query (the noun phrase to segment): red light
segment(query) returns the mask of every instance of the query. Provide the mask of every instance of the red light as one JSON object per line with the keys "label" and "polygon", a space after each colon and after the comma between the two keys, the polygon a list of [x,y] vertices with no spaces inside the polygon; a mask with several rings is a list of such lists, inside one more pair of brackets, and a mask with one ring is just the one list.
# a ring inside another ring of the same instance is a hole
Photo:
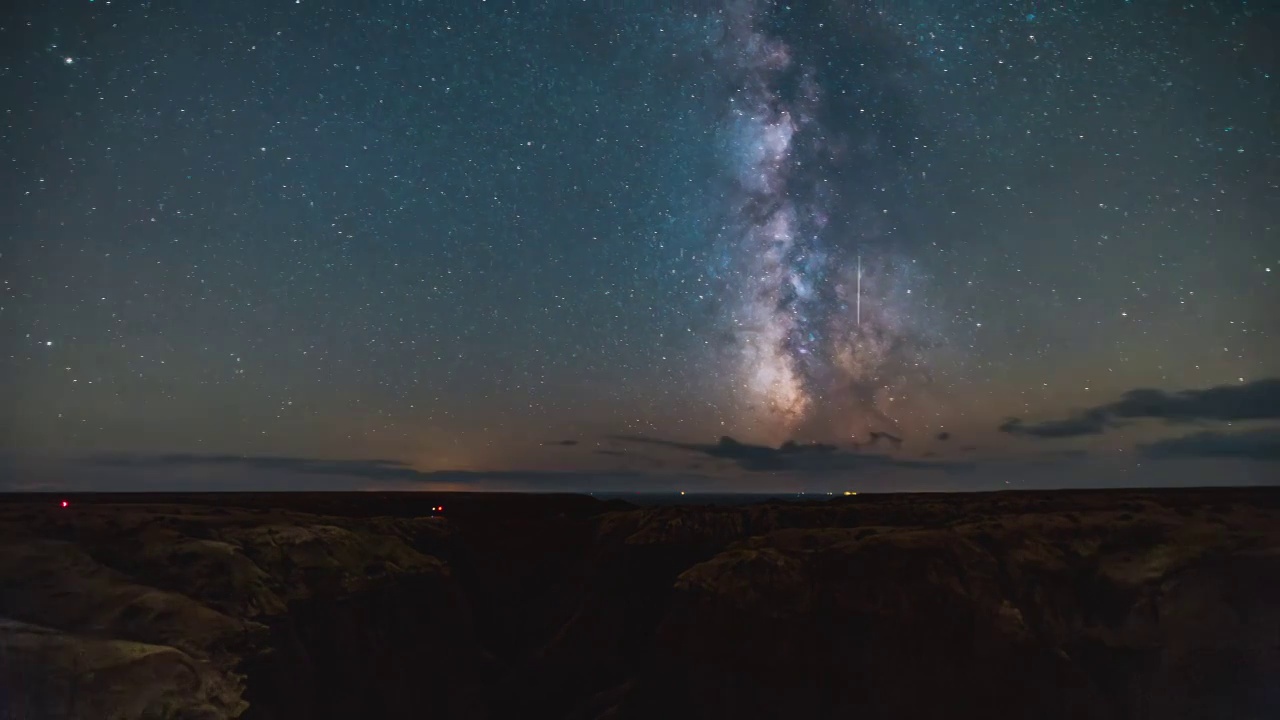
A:
{"label": "red light", "polygon": [[60,503],[60,507],[65,508],[69,507],[69,502],[63,499]]}

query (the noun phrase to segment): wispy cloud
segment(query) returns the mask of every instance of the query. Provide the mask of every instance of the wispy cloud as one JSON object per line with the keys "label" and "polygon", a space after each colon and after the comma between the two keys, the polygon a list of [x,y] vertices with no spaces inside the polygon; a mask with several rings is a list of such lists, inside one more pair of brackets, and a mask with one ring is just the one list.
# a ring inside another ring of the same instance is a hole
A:
{"label": "wispy cloud", "polygon": [[647,476],[643,473],[627,472],[590,473],[582,472],[518,470],[504,471],[471,471],[457,470],[423,471],[413,468],[403,461],[383,459],[338,460],[283,456],[248,456],[217,454],[183,454],[153,455],[97,455],[84,459],[85,463],[99,467],[137,468],[234,467],[281,473],[316,476],[337,476],[373,481],[405,481],[415,483],[451,484],[503,483],[536,488],[540,485],[561,484],[568,480],[577,480],[586,485],[595,480],[614,482],[621,478],[631,479],[641,485]]}
{"label": "wispy cloud", "polygon": [[1103,434],[1112,420],[1104,413],[1097,410],[1091,410],[1073,417],[1059,420],[1052,420],[1029,424],[1018,418],[1009,418],[997,428],[1004,433],[1047,439],[1076,437]]}
{"label": "wispy cloud", "polygon": [[96,455],[85,459],[89,464],[113,467],[136,467],[234,466],[311,475],[332,475],[356,477],[377,480],[428,480],[432,474],[417,470],[402,461],[378,459],[337,460],[282,456],[247,456],[223,454],[196,454],[178,453],[155,455]]}
{"label": "wispy cloud", "polygon": [[915,468],[945,470],[966,470],[972,468],[972,463],[961,463],[897,458],[889,455],[841,450],[837,446],[818,443],[806,444],[788,442],[776,447],[744,443],[729,437],[723,437],[715,444],[688,443],[644,436],[612,436],[615,441],[661,447],[700,454],[734,463],[741,469],[754,472],[767,471],[791,471],[816,474],[854,471],[877,467]]}

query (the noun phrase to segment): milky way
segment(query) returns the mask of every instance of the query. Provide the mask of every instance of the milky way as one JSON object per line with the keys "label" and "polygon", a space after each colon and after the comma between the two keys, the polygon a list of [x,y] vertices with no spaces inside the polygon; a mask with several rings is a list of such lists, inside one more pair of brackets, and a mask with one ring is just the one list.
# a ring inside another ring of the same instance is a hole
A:
{"label": "milky way", "polygon": [[[753,446],[816,441],[846,449],[881,432],[877,450],[920,461],[1009,462],[1051,448],[1086,451],[1114,473],[1204,479],[1194,468],[1130,459],[1183,429],[1151,420],[1080,424],[1131,391],[1217,388],[1280,376],[1280,304],[1277,14],[1268,3],[1228,1],[762,0],[338,3],[17,2],[0,12],[0,159],[0,476],[56,485],[77,474],[50,465],[35,477],[5,469],[12,452],[69,461],[109,453],[213,458],[191,473],[245,480],[223,457],[296,458],[297,487],[317,487],[315,469],[343,459],[423,471],[512,471],[502,488],[600,488],[602,475],[641,489],[735,486],[709,456],[670,449],[715,447],[723,435]],[[177,468],[144,463],[105,480],[97,466],[77,475],[94,487],[124,487],[143,464],[170,488]],[[614,437],[660,438],[677,444],[614,444]],[[913,484],[910,465],[878,465]],[[1058,482],[1099,476],[1062,469]],[[1062,421],[1093,434],[1063,437]],[[545,472],[576,478],[548,486]]]}
{"label": "milky way", "polygon": [[732,4],[722,13],[723,33],[717,57],[734,86],[725,111],[726,158],[732,182],[724,243],[732,268],[726,321],[732,330],[745,412],[761,424],[763,433],[774,438],[795,435],[846,438],[873,427],[896,427],[892,403],[927,380],[926,347],[935,341],[922,318],[921,281],[909,257],[899,256],[880,236],[881,224],[864,212],[854,194],[869,178],[859,176],[857,145],[873,149],[876,131],[864,122],[832,112],[819,74],[779,31],[770,3],[745,1]]}

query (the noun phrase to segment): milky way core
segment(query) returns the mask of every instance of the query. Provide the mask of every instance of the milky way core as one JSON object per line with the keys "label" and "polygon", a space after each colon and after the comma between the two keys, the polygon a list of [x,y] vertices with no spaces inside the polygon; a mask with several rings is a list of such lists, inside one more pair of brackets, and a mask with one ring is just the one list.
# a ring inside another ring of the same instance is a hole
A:
{"label": "milky way core", "polygon": [[[851,145],[874,146],[874,133],[855,117],[838,119],[828,106],[820,74],[779,34],[772,30],[771,5],[760,2],[737,2],[722,12],[723,32],[716,55],[732,85],[723,125],[731,186],[724,244],[732,269],[726,320],[733,334],[744,410],[770,439],[804,436],[846,438],[869,427],[897,427],[887,403],[926,378],[924,331],[913,314],[908,283],[914,280],[910,259],[889,257],[886,244],[878,243],[882,223],[867,219],[857,196],[858,154],[849,150]],[[865,260],[859,285],[858,258]]]}

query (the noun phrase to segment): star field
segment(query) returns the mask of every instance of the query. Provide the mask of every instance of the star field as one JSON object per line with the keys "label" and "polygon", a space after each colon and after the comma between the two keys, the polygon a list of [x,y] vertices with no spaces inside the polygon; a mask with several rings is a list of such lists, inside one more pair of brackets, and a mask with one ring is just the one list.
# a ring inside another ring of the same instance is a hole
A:
{"label": "star field", "polygon": [[[1280,376],[1280,13],[1262,3],[616,1],[604,3],[484,1],[363,6],[308,1],[198,5],[78,0],[54,5],[20,2],[1,17],[0,445],[14,486],[89,476],[83,458],[172,454],[358,460],[379,457],[419,472],[530,472],[525,488],[844,486],[854,469],[758,473],[723,464],[724,450],[691,457],[721,436],[775,447],[788,440],[889,457],[873,473],[886,487],[963,489],[1027,482],[1072,483],[1073,472],[1113,483],[1185,482],[1162,444],[1192,432],[1244,432],[1270,443],[1278,411],[1247,415],[1210,414],[1210,426],[1177,427],[1161,413],[1130,414],[1110,424],[1069,422],[1138,388],[1171,393],[1253,385]],[[1255,455],[1214,456],[1240,482],[1258,481],[1275,468]],[[1049,421],[1085,430],[1059,437],[1033,431]],[[929,463],[971,465],[969,472],[932,472]]]}

